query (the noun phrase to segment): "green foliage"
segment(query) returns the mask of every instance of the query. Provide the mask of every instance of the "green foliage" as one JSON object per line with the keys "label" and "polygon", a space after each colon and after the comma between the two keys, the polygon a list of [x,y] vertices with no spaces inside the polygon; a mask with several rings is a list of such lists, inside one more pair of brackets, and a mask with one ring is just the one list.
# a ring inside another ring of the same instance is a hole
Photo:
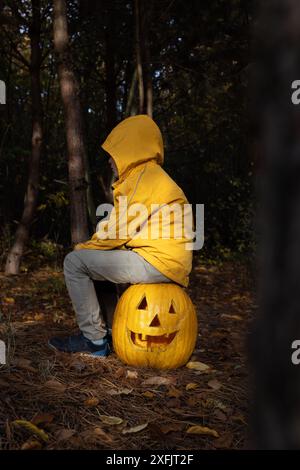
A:
{"label": "green foliage", "polygon": [[43,257],[47,260],[52,261],[56,259],[60,255],[62,248],[61,246],[57,244],[50,240],[43,240],[39,241],[33,240],[31,243],[31,247],[35,254],[39,255]]}

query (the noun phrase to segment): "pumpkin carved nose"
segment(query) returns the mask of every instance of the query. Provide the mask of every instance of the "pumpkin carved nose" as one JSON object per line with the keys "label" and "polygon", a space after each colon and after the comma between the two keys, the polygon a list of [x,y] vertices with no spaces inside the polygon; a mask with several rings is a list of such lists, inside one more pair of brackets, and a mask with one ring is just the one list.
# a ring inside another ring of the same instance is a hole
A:
{"label": "pumpkin carved nose", "polygon": [[161,324],[159,320],[157,313],[151,322],[149,326],[152,327],[156,327],[161,326]]}

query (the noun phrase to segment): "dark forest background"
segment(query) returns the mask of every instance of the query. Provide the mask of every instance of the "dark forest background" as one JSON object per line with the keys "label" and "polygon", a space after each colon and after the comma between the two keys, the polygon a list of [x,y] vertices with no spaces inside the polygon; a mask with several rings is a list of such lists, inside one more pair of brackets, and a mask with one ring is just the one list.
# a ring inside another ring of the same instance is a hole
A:
{"label": "dark forest background", "polygon": [[[165,449],[236,449],[257,447],[274,449],[299,448],[299,371],[291,361],[292,345],[300,339],[299,170],[299,108],[291,103],[292,83],[300,78],[300,0],[213,0],[206,2],[199,0],[0,0],[0,80],[6,83],[6,105],[0,105],[0,272],[0,335],[7,345],[7,365],[1,369],[1,389],[3,406],[0,412],[0,449],[66,448],[79,449]],[[112,174],[101,145],[110,131],[122,118],[143,113],[151,115],[162,131],[165,145],[165,169],[184,190],[191,204],[205,203],[205,247],[195,255],[188,292],[196,308],[199,320],[199,338],[191,360],[192,366],[161,375],[151,370],[129,370],[113,353],[106,363],[73,362],[48,355],[48,335],[61,334],[74,328],[74,315],[62,274],[63,257],[76,243],[87,239],[95,231],[95,209],[100,203],[112,201]],[[28,438],[28,423],[41,425],[49,435],[49,441]],[[99,408],[106,417],[124,421],[120,428],[99,422]],[[118,380],[119,393],[111,394],[110,388]],[[24,431],[14,428],[22,419]],[[119,432],[129,428],[130,439]]]}
{"label": "dark forest background", "polygon": [[[122,416],[124,426],[147,424],[142,438],[131,429],[130,448],[165,449],[219,449],[238,448],[299,449],[299,371],[291,361],[292,345],[300,339],[299,241],[300,237],[299,150],[300,108],[291,104],[292,82],[300,79],[300,0],[210,0],[129,0],[0,0],[0,80],[6,82],[6,105],[0,105],[0,256],[1,306],[2,336],[8,346],[8,362],[0,383],[7,396],[2,400],[0,448],[91,448],[128,449],[128,441],[115,426],[103,431],[99,424],[98,402],[107,413]],[[195,262],[188,291],[199,313],[199,342],[191,359],[193,367],[180,369],[180,381],[176,385],[176,372],[163,377],[167,386],[156,394],[146,391],[144,379],[153,376],[153,371],[131,372],[113,356],[105,366],[86,364],[48,358],[47,336],[73,327],[73,314],[62,276],[62,257],[74,244],[93,234],[96,206],[111,199],[112,174],[100,146],[111,129],[125,117],[142,113],[152,115],[164,134],[166,170],[183,189],[192,204],[205,203],[205,244]],[[16,417],[45,425],[50,434],[49,444],[28,440],[13,429]],[[102,378],[104,374],[126,388],[113,398]],[[253,294],[253,270],[260,286],[259,296]],[[207,374],[194,375],[195,363],[209,370]],[[249,358],[254,370],[253,386],[249,387]],[[193,419],[194,434],[187,429],[187,416]],[[250,335],[250,355],[246,357],[245,339]],[[45,261],[54,262],[50,270],[39,269]],[[95,410],[90,407],[91,390],[96,400]],[[252,421],[252,442],[249,442],[249,422]],[[255,237],[261,239],[257,257]],[[251,418],[248,405],[254,400]],[[252,324],[259,303],[260,313]],[[5,275],[23,273],[14,278]],[[86,370],[83,383],[81,371]]]}
{"label": "dark forest background", "polygon": [[[93,232],[95,207],[111,197],[109,191],[111,176],[100,149],[100,145],[114,125],[127,116],[143,112],[151,114],[163,132],[165,147],[165,169],[183,189],[192,204],[205,203],[205,246],[202,253],[216,258],[236,254],[250,258],[254,249],[253,230],[254,198],[253,193],[254,159],[249,137],[247,87],[251,70],[251,41],[250,32],[253,20],[253,2],[249,0],[215,0],[210,2],[171,0],[130,1],[122,0],[106,1],[72,0],[67,2],[69,46],[68,66],[75,72],[81,109],[83,138],[85,147],[89,235]],[[1,264],[5,263],[24,209],[24,197],[28,183],[28,169],[32,161],[32,115],[38,111],[42,124],[40,139],[39,171],[37,204],[30,225],[29,250],[35,250],[51,258],[62,248],[71,245],[66,129],[58,75],[59,58],[53,47],[53,3],[45,0],[0,1],[0,79],[6,83],[7,91],[6,105],[0,106],[0,250]],[[34,110],[32,75],[35,71],[40,81],[40,109]],[[34,66],[31,58],[35,39],[38,56]]]}

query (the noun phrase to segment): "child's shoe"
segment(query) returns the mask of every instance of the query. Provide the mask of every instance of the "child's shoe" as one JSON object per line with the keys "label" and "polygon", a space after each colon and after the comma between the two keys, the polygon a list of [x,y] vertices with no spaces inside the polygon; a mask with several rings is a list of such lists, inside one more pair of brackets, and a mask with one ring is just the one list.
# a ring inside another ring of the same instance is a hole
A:
{"label": "child's shoe", "polygon": [[94,356],[100,356],[105,357],[109,355],[110,351],[109,341],[107,335],[101,340],[97,341],[97,343],[101,342],[101,344],[95,344],[84,336],[82,332],[81,334],[62,337],[54,337],[49,340],[48,344],[51,348],[62,352],[75,353],[80,352],[84,353],[88,353]]}

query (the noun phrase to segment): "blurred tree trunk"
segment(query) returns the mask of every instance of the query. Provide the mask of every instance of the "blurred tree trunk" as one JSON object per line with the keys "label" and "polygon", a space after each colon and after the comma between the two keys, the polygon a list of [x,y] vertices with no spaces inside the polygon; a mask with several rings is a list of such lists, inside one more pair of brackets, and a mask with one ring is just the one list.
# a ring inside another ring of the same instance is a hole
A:
{"label": "blurred tree trunk", "polygon": [[[152,77],[150,67],[150,53],[148,37],[148,26],[150,15],[146,13],[146,7],[144,0],[135,0],[135,34],[136,48],[135,52],[136,56],[136,65],[138,86],[139,104],[138,108],[139,114],[147,114],[152,118],[153,110],[153,104]],[[149,8],[148,4],[147,8]]]}
{"label": "blurred tree trunk", "polygon": [[87,240],[89,237],[86,194],[87,184],[85,177],[85,152],[83,134],[83,127],[79,95],[79,86],[73,70],[69,44],[67,21],[66,0],[54,0],[54,18],[53,22],[54,38],[54,44],[58,59],[58,72],[62,99],[64,108],[66,132],[68,155],[68,163],[70,194],[71,222],[71,239],[73,244]]}
{"label": "blurred tree trunk", "polygon": [[260,253],[262,261],[260,287],[260,310],[251,339],[251,351],[254,370],[255,387],[253,417],[253,437],[256,447],[266,449],[300,449],[300,366],[292,365],[292,341],[300,339],[300,153],[300,105],[293,105],[291,101],[292,91],[292,81],[300,79],[300,2],[296,0],[268,0],[262,3],[262,12],[258,27],[257,66],[255,76],[255,111],[253,116],[258,150],[262,161],[260,179],[260,189],[262,204],[260,219],[262,238],[260,242]]}
{"label": "blurred tree trunk", "polygon": [[30,65],[31,91],[32,127],[32,145],[31,156],[29,162],[29,170],[27,187],[25,196],[23,213],[15,234],[15,239],[6,261],[5,274],[10,275],[19,273],[21,259],[30,235],[30,228],[36,211],[39,187],[39,165],[42,147],[43,137],[42,112],[41,90],[40,79],[41,58],[40,37],[41,30],[40,7],[40,0],[32,0],[32,20],[29,28],[30,44],[31,50]]}

